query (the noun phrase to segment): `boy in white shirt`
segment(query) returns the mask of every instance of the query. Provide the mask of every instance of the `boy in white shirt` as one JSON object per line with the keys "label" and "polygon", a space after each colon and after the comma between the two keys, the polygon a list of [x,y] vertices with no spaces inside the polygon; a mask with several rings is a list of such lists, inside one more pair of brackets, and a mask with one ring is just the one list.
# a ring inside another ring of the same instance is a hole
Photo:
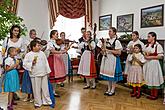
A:
{"label": "boy in white shirt", "polygon": [[23,63],[23,67],[30,72],[30,76],[32,84],[33,91],[34,97],[34,102],[35,108],[37,108],[41,106],[42,104],[45,105],[50,105],[52,104],[52,100],[51,102],[48,86],[48,74],[51,72],[49,66],[46,56],[41,50],[41,47],[40,42],[33,40],[35,41],[31,41],[30,46],[30,48],[33,50],[26,54]]}

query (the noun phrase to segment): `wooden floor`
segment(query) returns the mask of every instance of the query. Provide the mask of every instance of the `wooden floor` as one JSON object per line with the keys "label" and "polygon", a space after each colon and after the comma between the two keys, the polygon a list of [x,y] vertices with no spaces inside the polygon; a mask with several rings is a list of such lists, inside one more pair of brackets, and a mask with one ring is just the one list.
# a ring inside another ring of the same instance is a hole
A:
{"label": "wooden floor", "polygon": [[[58,88],[57,92],[60,93],[61,97],[60,98],[56,98],[56,105],[54,109],[52,109],[48,107],[43,106],[37,110],[40,110],[87,110],[165,110],[165,105],[162,104],[163,99],[161,98],[155,101],[153,101],[146,99],[146,97],[144,94],[140,99],[132,98],[131,98],[129,94],[130,90],[128,88],[118,85],[116,91],[116,95],[111,97],[105,96],[103,94],[106,89],[106,82],[102,81],[97,84],[97,86],[96,90],[89,89],[87,90],[83,90],[83,88],[84,84],[82,79],[78,78],[74,78],[74,82],[70,83],[70,84],[66,82],[65,85],[65,87],[58,87]],[[25,96],[25,95],[20,93],[21,99],[21,100],[17,102],[19,104],[13,108],[15,109],[13,110],[33,110],[34,108],[32,103],[28,102],[24,102],[22,101]],[[1,95],[0,93],[0,106],[3,106],[1,107],[6,108],[7,102],[7,95],[6,93],[2,93]]]}

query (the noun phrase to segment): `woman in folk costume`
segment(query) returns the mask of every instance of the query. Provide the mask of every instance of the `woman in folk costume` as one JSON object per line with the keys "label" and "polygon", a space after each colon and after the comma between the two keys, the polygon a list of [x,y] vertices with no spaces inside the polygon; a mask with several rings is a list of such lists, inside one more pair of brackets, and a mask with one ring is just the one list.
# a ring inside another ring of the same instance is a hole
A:
{"label": "woman in folk costume", "polygon": [[163,59],[163,52],[164,54],[162,46],[155,40],[157,40],[157,36],[155,32],[149,32],[148,35],[148,44],[144,46],[146,47],[144,49],[145,55],[145,59],[148,61],[144,64],[143,68],[144,78],[145,82],[149,89],[151,89],[151,93],[150,96],[146,97],[152,100],[154,100],[158,98],[158,89],[162,88],[164,83],[163,75],[161,67],[159,61],[159,59]]}
{"label": "woman in folk costume", "polygon": [[121,53],[122,47],[122,46],[119,40],[117,40],[117,37],[116,32],[117,32],[116,28],[112,27],[109,30],[109,37],[111,38],[103,39],[102,38],[102,42],[99,42],[98,45],[100,47],[103,49],[104,55],[102,59],[100,71],[100,77],[103,79],[108,81],[108,89],[105,93],[104,95],[108,95],[109,96],[115,95],[116,82],[123,80],[121,64],[120,63],[120,57],[119,57]]}
{"label": "woman in folk costume", "polygon": [[[29,75],[29,71],[28,70],[24,70],[24,72],[22,82],[22,87],[21,88],[22,92],[27,94],[28,96],[22,101],[28,101],[33,102],[32,87],[31,80]],[[25,42],[25,47],[24,47],[26,51],[26,52],[23,53],[26,54],[31,51],[30,46],[30,42],[36,38],[36,30],[35,29],[31,29],[29,33],[29,37],[31,38],[25,39],[27,40],[23,42]]]}
{"label": "woman in folk costume", "polygon": [[127,46],[127,52],[128,54],[126,62],[124,74],[127,74],[130,66],[131,65],[129,61],[128,60],[132,53],[134,49],[134,45],[139,44],[141,45],[143,51],[144,45],[144,43],[139,40],[139,33],[137,31],[133,31],[132,34],[132,41],[129,42]]}
{"label": "woman in folk costume", "polygon": [[81,47],[84,48],[84,51],[81,57],[81,58],[78,70],[78,74],[79,74],[85,77],[86,79],[87,85],[83,88],[86,89],[90,88],[90,86],[90,78],[92,82],[92,86],[91,88],[94,89],[96,88],[95,79],[97,76],[96,72],[96,68],[95,64],[94,55],[92,51],[95,49],[96,45],[91,36],[92,35],[90,31],[87,31],[86,34],[86,41],[85,41],[83,46]]}
{"label": "woman in folk costume", "polygon": [[[66,73],[69,77],[68,81],[70,82],[70,77],[74,75],[73,74],[71,63],[70,57],[68,53],[64,53],[66,54],[62,54],[62,56],[65,66]],[[63,42],[60,46],[62,51],[63,50],[68,50],[70,47],[74,42],[69,43],[68,41],[67,43],[65,36],[65,32],[61,32],[60,35],[60,36],[63,41]]]}
{"label": "woman in folk costume", "polygon": [[58,31],[56,30],[52,30],[50,33],[50,41],[48,41],[47,47],[48,48],[45,50],[50,52],[48,59],[49,64],[51,69],[51,74],[50,72],[49,78],[51,83],[54,83],[54,95],[58,97],[59,97],[59,95],[55,93],[55,83],[57,83],[65,81],[66,77],[66,74],[65,65],[62,58],[62,54],[66,53],[66,50],[59,50],[61,49],[59,45],[57,45],[56,41],[58,38]]}
{"label": "woman in folk costume", "polygon": [[140,44],[135,44],[134,47],[133,53],[129,56],[128,60],[131,64],[129,68],[128,74],[127,81],[128,84],[133,87],[133,92],[131,93],[131,97],[135,97],[136,95],[136,98],[140,98],[141,94],[141,87],[144,83],[143,78],[143,69],[142,67],[143,65],[146,61],[143,54],[142,53],[142,48]]}

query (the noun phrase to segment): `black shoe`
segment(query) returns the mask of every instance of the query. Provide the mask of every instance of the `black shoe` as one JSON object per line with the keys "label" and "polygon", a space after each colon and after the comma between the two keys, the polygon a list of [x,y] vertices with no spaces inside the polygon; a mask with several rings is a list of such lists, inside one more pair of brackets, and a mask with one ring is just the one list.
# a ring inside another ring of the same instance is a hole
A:
{"label": "black shoe", "polygon": [[19,96],[15,93],[14,92],[13,99],[14,100],[20,100]]}
{"label": "black shoe", "polygon": [[90,87],[91,86],[86,86],[82,89],[89,89]]}
{"label": "black shoe", "polygon": [[35,109],[41,108],[38,106],[34,106]]}
{"label": "black shoe", "polygon": [[54,97],[60,97],[60,95],[56,94],[54,94]]}
{"label": "black shoe", "polygon": [[96,89],[96,86],[93,87],[92,85],[91,89]]}
{"label": "black shoe", "polygon": [[60,87],[64,87],[64,83],[62,83],[61,82]]}
{"label": "black shoe", "polygon": [[112,96],[115,95],[115,92],[111,93],[113,92],[109,92],[108,95],[108,96]]}
{"label": "black shoe", "polygon": [[108,95],[109,93],[107,90],[104,94],[104,95]]}

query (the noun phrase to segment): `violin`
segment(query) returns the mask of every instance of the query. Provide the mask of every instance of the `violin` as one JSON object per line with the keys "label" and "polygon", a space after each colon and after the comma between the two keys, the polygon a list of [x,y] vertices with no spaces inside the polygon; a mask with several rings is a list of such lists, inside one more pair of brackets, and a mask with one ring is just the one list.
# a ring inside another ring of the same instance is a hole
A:
{"label": "violin", "polygon": [[69,44],[70,42],[73,43],[78,43],[78,42],[67,39],[64,40],[60,39],[56,39],[57,46],[58,45],[65,44]]}

